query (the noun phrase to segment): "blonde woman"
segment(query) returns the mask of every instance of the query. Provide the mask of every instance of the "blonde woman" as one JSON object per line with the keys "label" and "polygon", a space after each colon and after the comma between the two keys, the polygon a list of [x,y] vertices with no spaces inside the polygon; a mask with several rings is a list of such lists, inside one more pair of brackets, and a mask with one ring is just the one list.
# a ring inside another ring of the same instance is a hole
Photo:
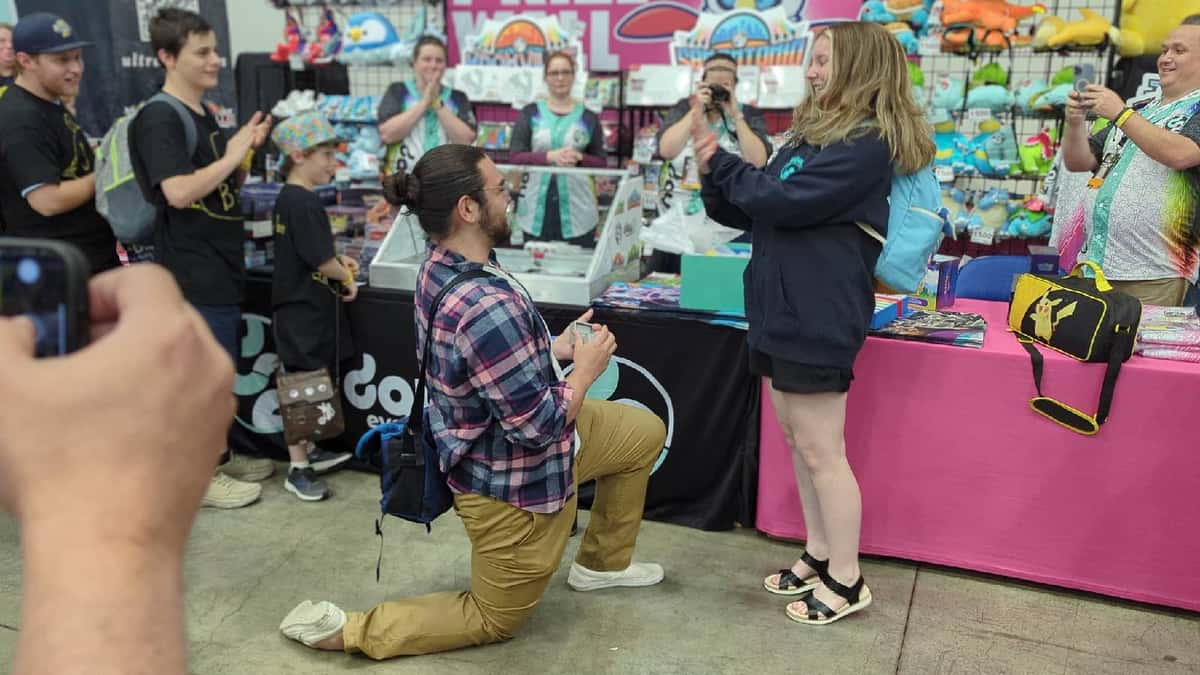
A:
{"label": "blonde woman", "polygon": [[852,22],[833,25],[817,36],[807,77],[812,91],[795,110],[791,140],[762,171],[718,147],[716,139],[702,126],[694,130],[706,208],[716,221],[752,232],[754,251],[745,276],[751,371],[768,379],[777,418],[790,444],[807,531],[806,551],[793,566],[763,580],[768,592],[800,597],[787,607],[787,616],[800,623],[825,625],[867,607],[873,601],[858,564],[861,494],[845,453],[844,428],[847,396],[855,358],[862,347],[873,308],[873,270],[882,246],[855,223],[864,223],[886,236],[889,191],[894,172],[909,173],[929,165],[935,153],[932,135],[912,98],[903,48],[881,25]]}

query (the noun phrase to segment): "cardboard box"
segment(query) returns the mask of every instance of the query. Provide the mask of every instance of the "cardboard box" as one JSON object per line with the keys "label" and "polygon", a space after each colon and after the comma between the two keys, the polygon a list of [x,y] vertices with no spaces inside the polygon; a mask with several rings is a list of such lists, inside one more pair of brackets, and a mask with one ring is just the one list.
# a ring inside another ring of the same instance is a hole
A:
{"label": "cardboard box", "polygon": [[1030,273],[1042,275],[1059,275],[1059,253],[1055,247],[1051,246],[1042,246],[1032,245],[1028,247],[1031,258]]}
{"label": "cardboard box", "polygon": [[955,293],[960,261],[957,257],[941,255],[935,255],[927,271],[921,287],[916,294],[910,297],[910,306],[912,310],[940,310],[952,307],[955,301]]}
{"label": "cardboard box", "polygon": [[680,304],[681,308],[708,311],[725,311],[745,315],[743,274],[750,259],[751,244],[727,244],[728,253],[708,255],[683,255],[681,261],[682,280],[680,294]]}

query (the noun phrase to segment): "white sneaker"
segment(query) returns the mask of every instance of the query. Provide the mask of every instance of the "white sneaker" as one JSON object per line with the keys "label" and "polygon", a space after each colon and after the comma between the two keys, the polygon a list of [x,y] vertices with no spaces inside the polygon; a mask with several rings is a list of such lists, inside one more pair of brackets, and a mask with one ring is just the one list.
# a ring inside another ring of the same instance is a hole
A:
{"label": "white sneaker", "polygon": [[221,472],[217,472],[213,477],[203,499],[202,506],[225,509],[232,509],[246,506],[258,500],[261,495],[262,489],[261,484],[239,481],[232,478]]}
{"label": "white sneaker", "polygon": [[653,563],[633,563],[623,571],[602,572],[590,570],[574,562],[569,573],[567,582],[570,587],[578,591],[589,591],[615,587],[641,587],[659,584],[664,579],[664,570],[660,565]]}
{"label": "white sneaker", "polygon": [[217,469],[235,480],[253,482],[264,480],[272,475],[276,467],[272,460],[264,458],[254,458],[239,454],[231,453],[231,459]]}
{"label": "white sneaker", "polygon": [[326,600],[316,603],[306,600],[293,609],[281,622],[280,629],[285,636],[311,647],[340,633],[346,624],[347,618],[344,611]]}

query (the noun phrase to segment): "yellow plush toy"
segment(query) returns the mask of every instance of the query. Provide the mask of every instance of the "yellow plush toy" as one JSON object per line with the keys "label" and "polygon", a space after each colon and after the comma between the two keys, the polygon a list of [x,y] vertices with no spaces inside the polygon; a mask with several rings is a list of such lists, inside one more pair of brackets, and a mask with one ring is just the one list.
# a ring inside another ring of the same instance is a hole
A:
{"label": "yellow plush toy", "polygon": [[1063,24],[1046,42],[1046,46],[1052,49],[1075,46],[1094,46],[1100,44],[1106,35],[1115,36],[1115,31],[1109,21],[1091,9],[1084,8],[1079,11],[1083,14],[1083,20]]}
{"label": "yellow plush toy", "polygon": [[1181,24],[1184,19],[1190,15],[1200,13],[1200,0],[1123,0],[1119,34],[1116,39],[1119,52],[1122,56],[1134,56],[1159,53],[1163,42],[1167,35]]}

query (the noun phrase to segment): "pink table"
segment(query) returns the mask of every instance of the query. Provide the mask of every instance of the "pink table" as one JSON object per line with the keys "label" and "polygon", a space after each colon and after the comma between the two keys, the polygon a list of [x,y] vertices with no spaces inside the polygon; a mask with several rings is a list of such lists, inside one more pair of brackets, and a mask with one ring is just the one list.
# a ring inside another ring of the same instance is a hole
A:
{"label": "pink table", "polygon": [[[960,300],[951,310],[983,314],[989,325],[983,350],[870,338],[856,363],[847,421],[848,454],[863,489],[863,552],[959,567],[1164,605],[1200,611],[1200,365],[1134,357],[1122,368],[1109,420],[1093,438],[1064,430],[1033,412],[1026,403],[1034,392],[1028,356],[1005,329],[1007,306],[1001,303]],[[805,536],[789,452],[764,389],[757,528],[773,536],[801,539]],[[1046,350],[1045,393],[1094,413],[1104,369],[1103,364],[1081,364]]]}

